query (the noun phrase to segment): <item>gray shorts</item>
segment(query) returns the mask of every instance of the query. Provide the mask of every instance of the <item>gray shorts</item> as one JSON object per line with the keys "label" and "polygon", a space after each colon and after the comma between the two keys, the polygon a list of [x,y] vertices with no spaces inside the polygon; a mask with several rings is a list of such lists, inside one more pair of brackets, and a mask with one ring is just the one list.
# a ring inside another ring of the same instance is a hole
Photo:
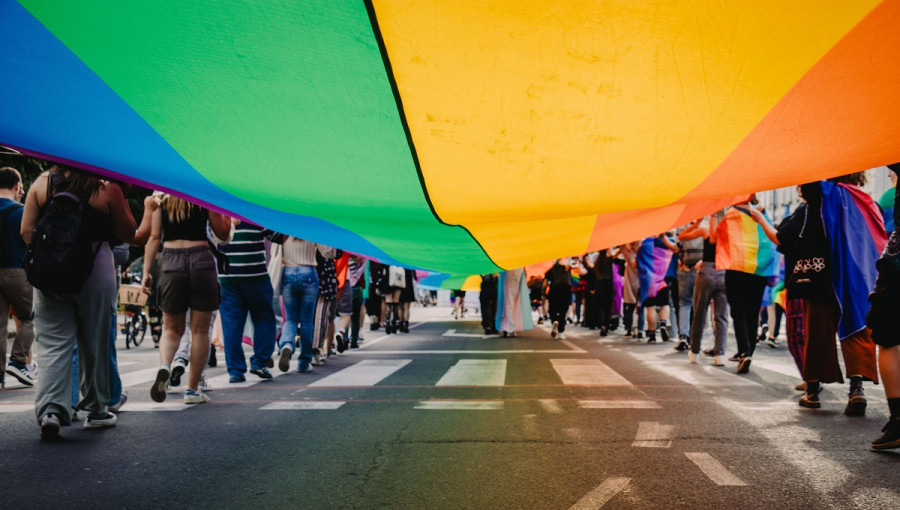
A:
{"label": "gray shorts", "polygon": [[337,313],[340,315],[348,315],[352,314],[353,308],[353,290],[348,279],[342,288],[340,296],[337,305]]}
{"label": "gray shorts", "polygon": [[183,249],[164,249],[160,257],[159,266],[159,307],[166,314],[184,314],[188,309],[211,312],[219,309],[220,295],[216,261],[207,245]]}

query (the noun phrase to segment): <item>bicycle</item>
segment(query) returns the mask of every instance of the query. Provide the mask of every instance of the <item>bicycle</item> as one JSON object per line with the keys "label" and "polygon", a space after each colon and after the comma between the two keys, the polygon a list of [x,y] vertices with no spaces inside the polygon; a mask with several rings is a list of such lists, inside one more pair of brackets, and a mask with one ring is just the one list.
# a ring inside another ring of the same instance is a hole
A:
{"label": "bicycle", "polygon": [[124,305],[125,319],[122,331],[125,336],[126,349],[130,349],[132,346],[137,347],[142,343],[147,331],[148,321],[147,317],[144,313],[143,308],[147,301],[147,295],[143,293],[140,285],[121,285],[119,292],[119,302]]}

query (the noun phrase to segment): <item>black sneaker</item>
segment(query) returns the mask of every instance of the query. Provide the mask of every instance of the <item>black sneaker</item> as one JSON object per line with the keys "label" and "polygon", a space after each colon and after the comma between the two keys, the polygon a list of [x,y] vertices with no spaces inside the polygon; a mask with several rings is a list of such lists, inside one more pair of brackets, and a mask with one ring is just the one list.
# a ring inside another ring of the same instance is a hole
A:
{"label": "black sneaker", "polygon": [[895,417],[889,420],[887,424],[881,429],[884,434],[871,443],[871,448],[877,450],[882,450],[900,448],[900,418]]}
{"label": "black sneaker", "polygon": [[169,381],[169,387],[178,387],[181,381],[180,380],[182,376],[185,372],[185,368],[187,361],[181,358],[176,358],[173,364]]}
{"label": "black sneaker", "polygon": [[849,394],[848,403],[845,409],[844,414],[848,416],[864,416],[867,405],[867,401],[864,395],[863,387],[853,387]]}
{"label": "black sneaker", "polygon": [[799,405],[806,408],[817,409],[821,407],[821,402],[820,402],[818,393],[811,394],[806,392],[799,400]]}
{"label": "black sneaker", "polygon": [[768,325],[763,323],[760,334],[758,336],[758,341],[760,342],[765,341],[768,335]]}
{"label": "black sneaker", "polygon": [[216,351],[215,346],[211,346],[210,349],[210,353],[208,362],[208,366],[211,367],[215,367],[217,366],[217,362]]}
{"label": "black sneaker", "polygon": [[708,349],[702,351],[702,354],[708,357],[713,357],[717,354],[716,353],[715,349]]}
{"label": "black sneaker", "polygon": [[346,350],[347,346],[347,342],[346,337],[344,332],[338,331],[335,336],[336,348],[337,352],[342,353]]}
{"label": "black sneaker", "polygon": [[359,345],[357,341],[351,341],[350,345],[348,346],[352,349],[356,349],[359,348]]}
{"label": "black sneaker", "polygon": [[686,351],[688,348],[688,343],[684,340],[682,339],[674,349],[675,350],[681,352]]}
{"label": "black sneaker", "polygon": [[656,342],[656,338],[655,334],[652,330],[648,330],[647,335],[647,343],[650,344],[655,344]]}
{"label": "black sneaker", "polygon": [[670,338],[668,330],[667,325],[666,323],[662,323],[659,328],[660,337],[663,342],[669,342]]}
{"label": "black sneaker", "polygon": [[742,353],[736,353],[735,355],[730,358],[728,358],[728,361],[736,362],[740,362],[743,357],[744,357]]}
{"label": "black sneaker", "polygon": [[741,374],[745,374],[749,373],[750,365],[752,361],[752,357],[746,356],[740,359],[736,373]]}
{"label": "black sneaker", "polygon": [[264,367],[257,369],[251,369],[249,373],[256,375],[261,379],[266,380],[272,380],[273,378],[272,374],[269,372],[268,368]]}

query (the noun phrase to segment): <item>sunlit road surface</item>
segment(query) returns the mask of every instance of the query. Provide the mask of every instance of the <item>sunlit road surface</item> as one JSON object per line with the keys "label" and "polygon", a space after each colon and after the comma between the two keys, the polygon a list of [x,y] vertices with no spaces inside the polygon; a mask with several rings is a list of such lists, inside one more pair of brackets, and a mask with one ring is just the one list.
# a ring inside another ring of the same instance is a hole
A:
{"label": "sunlit road surface", "polygon": [[821,411],[799,408],[794,385],[800,380],[787,350],[760,345],[748,375],[735,375],[735,363],[715,368],[706,357],[693,366],[671,343],[648,344],[622,338],[621,329],[604,338],[583,328],[569,326],[567,341],[551,340],[545,325],[514,338],[484,337],[477,316],[455,321],[447,308],[417,308],[410,334],[391,335],[365,330],[362,347],[332,358],[309,374],[278,372],[270,383],[248,374],[246,384],[228,384],[221,352],[218,367],[209,369],[212,403],[191,407],[182,404],[180,388],[171,391],[164,405],[150,401],[149,388],[158,359],[149,339],[139,349],[119,350],[122,377],[130,397],[114,429],[82,430],[79,423],[64,429],[64,443],[42,444],[33,412],[33,391],[7,377],[7,389],[0,392],[0,500],[5,508],[413,508],[417,509],[776,508],[900,508],[900,453],[873,453],[867,448],[888,417],[881,388],[867,384],[869,406],[865,418],[844,417],[846,387],[826,385]]}

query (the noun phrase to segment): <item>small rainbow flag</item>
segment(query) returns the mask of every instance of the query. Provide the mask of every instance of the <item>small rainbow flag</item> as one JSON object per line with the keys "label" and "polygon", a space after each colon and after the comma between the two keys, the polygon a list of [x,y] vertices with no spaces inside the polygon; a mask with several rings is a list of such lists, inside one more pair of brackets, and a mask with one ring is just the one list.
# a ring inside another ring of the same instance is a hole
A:
{"label": "small rainbow flag", "polygon": [[735,270],[767,277],[778,275],[779,257],[773,244],[767,237],[762,227],[753,220],[748,210],[737,206],[729,210],[719,224],[717,231],[716,258],[716,270]]}
{"label": "small rainbow flag", "polygon": [[672,258],[674,254],[660,240],[654,237],[644,239],[639,249],[637,258],[640,287],[640,298],[642,302],[649,298],[655,297],[660,290],[666,287],[665,277]]}

